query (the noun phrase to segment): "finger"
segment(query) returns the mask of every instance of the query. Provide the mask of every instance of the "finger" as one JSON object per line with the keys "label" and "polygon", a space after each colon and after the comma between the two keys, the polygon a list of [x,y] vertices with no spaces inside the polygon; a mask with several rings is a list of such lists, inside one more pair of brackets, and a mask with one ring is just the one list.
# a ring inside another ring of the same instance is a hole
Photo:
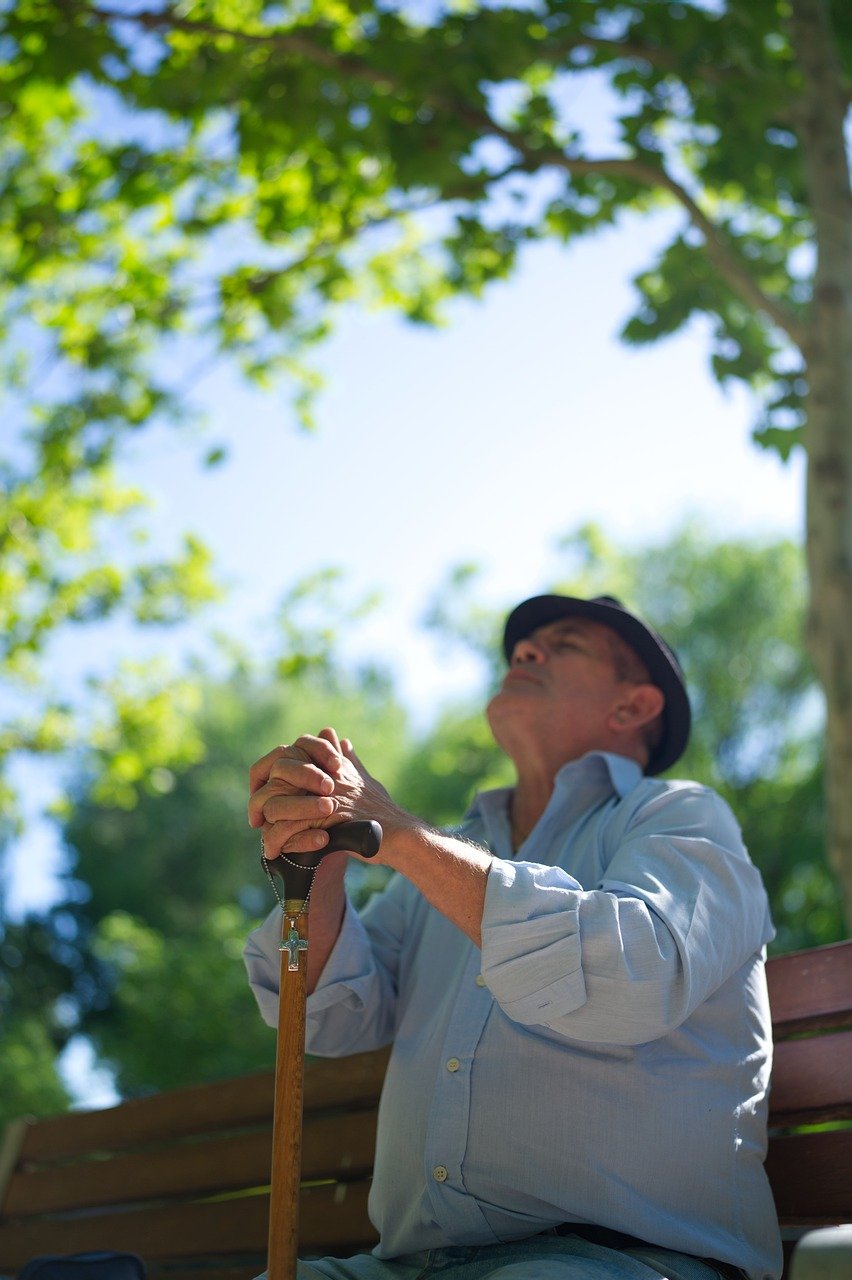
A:
{"label": "finger", "polygon": [[272,764],[267,781],[262,785],[283,791],[300,791],[304,790],[319,794],[331,794],[334,784],[329,774],[314,764],[288,755],[278,757]]}
{"label": "finger", "polygon": [[272,860],[281,854],[313,852],[324,847],[328,842],[329,836],[323,828],[298,823],[294,830],[294,824],[289,822],[265,823],[262,833],[263,850],[265,858]]}
{"label": "finger", "polygon": [[[307,757],[323,770],[334,777],[339,771],[341,760],[341,755],[338,744],[325,737],[305,734],[299,737],[293,744],[294,748],[304,751]],[[336,733],[332,730],[335,740],[337,737]]]}
{"label": "finger", "polygon": [[249,771],[249,789],[251,794],[268,780],[271,767],[277,758],[283,756],[288,749],[287,745],[279,745],[262,757],[252,765]]}
{"label": "finger", "polygon": [[277,755],[270,765],[268,758],[263,770],[268,774],[266,781],[256,787],[250,795],[248,806],[248,818],[250,826],[259,827],[263,804],[271,794],[290,795],[300,793],[327,795],[334,789],[334,783],[329,776],[312,764],[307,764],[292,757]]}
{"label": "finger", "polygon": [[285,821],[291,821],[320,824],[332,817],[337,807],[337,802],[328,797],[271,795],[262,803],[261,812],[263,821],[270,823]]}
{"label": "finger", "polygon": [[304,765],[321,776],[325,776],[324,772],[311,762],[310,754],[296,744],[288,745],[284,744],[274,749],[251,767],[249,775],[249,789],[251,794],[267,783],[272,776],[287,777],[294,768]]}
{"label": "finger", "polygon": [[338,754],[342,754],[341,749],[341,741],[335,729],[331,726],[327,726],[320,731],[318,736],[330,742]]}
{"label": "finger", "polygon": [[251,794],[266,783],[280,761],[288,759],[313,763],[322,771],[331,775],[337,773],[340,763],[340,750],[329,741],[310,735],[304,735],[291,744],[283,744],[274,748],[251,766],[249,773],[249,789]]}
{"label": "finger", "polygon": [[288,754],[277,758],[272,764],[267,781],[264,785],[281,790],[305,790],[321,794],[330,794],[334,788],[334,782],[328,773],[317,765],[292,756]]}
{"label": "finger", "polygon": [[248,805],[249,825],[255,828],[262,826],[267,806],[274,800],[280,802],[275,805],[275,815],[278,820],[289,818],[296,820],[304,819],[321,821],[331,816],[337,808],[337,802],[328,796],[319,796],[303,790],[295,791],[288,788],[283,789],[280,780],[273,779],[251,796]]}

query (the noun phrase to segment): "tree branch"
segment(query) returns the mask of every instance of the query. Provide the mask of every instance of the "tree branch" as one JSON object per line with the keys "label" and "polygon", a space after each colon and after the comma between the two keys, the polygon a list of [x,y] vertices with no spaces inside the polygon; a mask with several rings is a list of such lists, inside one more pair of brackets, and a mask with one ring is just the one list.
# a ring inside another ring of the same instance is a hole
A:
{"label": "tree branch", "polygon": [[[742,259],[735,253],[725,233],[705,214],[691,194],[662,166],[637,157],[593,159],[567,156],[564,152],[532,149],[524,135],[496,123],[487,112],[464,102],[430,94],[423,99],[423,105],[448,112],[478,132],[499,137],[522,156],[531,170],[554,166],[574,175],[598,174],[625,177],[643,186],[666,190],[683,209],[704,238],[708,256],[727,284],[748,306],[766,315],[801,349],[806,334],[792,310],[781,301],[764,292]],[[403,93],[405,83],[356,57],[341,55],[317,45],[300,34],[247,32],[182,18],[169,11],[140,11],[124,14],[94,6],[86,6],[82,11],[106,21],[130,21],[150,30],[168,28],[217,37],[228,37],[253,43],[270,44],[340,73]],[[647,56],[638,47],[606,42],[631,51],[623,56]]]}
{"label": "tree branch", "polygon": [[[661,46],[648,46],[635,41],[611,39],[589,34],[567,38],[561,41],[555,40],[552,45],[547,41],[544,53],[544,60],[551,62],[550,50],[557,57],[565,57],[577,49],[590,48],[611,55],[613,59],[621,59],[629,61],[644,61],[661,72],[677,76],[683,84],[683,63],[679,58]],[[709,64],[703,63],[690,68],[701,79],[714,86],[724,83],[728,78],[722,70]]]}
{"label": "tree branch", "polygon": [[[372,82],[397,86],[399,82],[359,63],[312,44],[302,36],[291,32],[254,32],[227,27],[212,22],[185,18],[170,10],[121,13],[95,5],[69,5],[106,21],[130,21],[148,30],[172,29],[239,40],[248,44],[269,45],[301,55],[334,69],[349,69],[353,75],[363,74],[368,70]],[[638,42],[609,39],[586,33],[582,36],[544,43],[541,51],[542,59],[551,62],[580,48],[590,48],[610,53],[615,58],[644,61],[665,73],[680,75],[683,69],[678,59],[662,47],[644,45]],[[700,77],[715,85],[723,82],[725,77],[719,69],[708,65],[700,65],[694,69]]]}
{"label": "tree branch", "polygon": [[221,26],[215,23],[184,18],[170,10],[123,13],[87,4],[79,5],[73,0],[63,0],[68,6],[85,15],[90,15],[107,22],[127,22],[140,26],[146,31],[174,30],[217,38],[226,38],[254,45],[271,46],[286,53],[291,53],[337,72],[344,72],[356,79],[363,79],[376,86],[382,85],[394,89],[400,88],[400,82],[360,61],[321,47],[313,43],[302,35],[291,32],[253,32]]}
{"label": "tree branch", "polygon": [[[582,176],[594,173],[630,178],[641,185],[666,190],[685,211],[693,225],[703,236],[708,257],[726,283],[749,307],[763,312],[801,349],[805,340],[805,329],[792,310],[780,300],[762,290],[747,266],[735,252],[723,231],[703,211],[689,192],[669,174],[662,164],[656,165],[635,157],[593,159],[567,156],[560,151],[547,153],[546,164],[561,167],[573,175]],[[516,136],[512,145],[519,149],[523,147],[524,139]],[[513,139],[511,133],[505,133],[506,141]],[[536,152],[531,152],[532,157],[541,156]],[[542,161],[540,157],[537,162],[540,168]]]}

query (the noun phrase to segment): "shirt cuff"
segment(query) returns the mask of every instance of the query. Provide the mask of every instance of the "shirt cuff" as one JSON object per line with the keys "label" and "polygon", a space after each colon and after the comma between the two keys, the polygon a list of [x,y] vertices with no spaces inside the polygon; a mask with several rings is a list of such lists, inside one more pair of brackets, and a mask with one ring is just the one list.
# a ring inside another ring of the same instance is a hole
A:
{"label": "shirt cuff", "polygon": [[482,923],[482,974],[504,1013],[514,1021],[528,1025],[544,1025],[585,1005],[587,997],[582,961],[579,917],[581,886],[561,868],[495,859],[489,872]]}

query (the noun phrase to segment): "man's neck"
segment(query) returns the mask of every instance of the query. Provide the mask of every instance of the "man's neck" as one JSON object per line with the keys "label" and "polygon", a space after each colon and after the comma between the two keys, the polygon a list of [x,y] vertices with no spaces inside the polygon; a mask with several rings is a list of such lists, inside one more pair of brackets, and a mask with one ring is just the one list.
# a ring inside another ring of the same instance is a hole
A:
{"label": "man's neck", "polygon": [[519,778],[510,799],[510,817],[513,849],[517,851],[533,829],[545,810],[553,790],[553,778],[524,779]]}

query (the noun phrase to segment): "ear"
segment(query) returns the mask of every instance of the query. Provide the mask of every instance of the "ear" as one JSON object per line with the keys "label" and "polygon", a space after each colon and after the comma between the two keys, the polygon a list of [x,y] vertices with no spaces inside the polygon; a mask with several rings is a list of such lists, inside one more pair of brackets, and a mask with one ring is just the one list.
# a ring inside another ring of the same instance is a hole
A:
{"label": "ear", "polygon": [[628,685],[627,690],[611,712],[608,721],[608,726],[616,735],[637,731],[657,718],[665,707],[665,696],[658,687],[649,683]]}

